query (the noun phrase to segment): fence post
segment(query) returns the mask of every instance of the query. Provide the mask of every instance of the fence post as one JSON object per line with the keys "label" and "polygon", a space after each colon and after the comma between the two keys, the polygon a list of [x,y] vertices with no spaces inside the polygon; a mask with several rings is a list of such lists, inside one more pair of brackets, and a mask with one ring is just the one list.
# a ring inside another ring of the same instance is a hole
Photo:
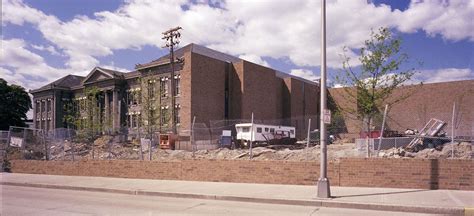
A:
{"label": "fence post", "polygon": [[42,139],[44,144],[45,152],[45,160],[47,160],[48,162],[49,158],[48,143],[47,143],[45,134],[43,131],[42,135]]}
{"label": "fence post", "polygon": [[140,146],[140,159],[143,160],[144,160],[143,148],[141,140],[141,136],[139,128],[137,128],[138,141]]}
{"label": "fence post", "polygon": [[27,143],[26,140],[26,130],[23,130],[23,138],[22,143],[23,141],[22,145],[23,144],[21,148],[22,150],[23,160],[27,159],[25,158],[26,144]]}
{"label": "fence post", "polygon": [[65,143],[65,139],[63,139],[61,140],[62,152],[62,159],[61,160],[65,161],[66,155]]}
{"label": "fence post", "polygon": [[452,137],[451,140],[451,145],[452,149],[451,154],[451,158],[454,158],[454,145],[455,129],[455,116],[456,102],[454,102],[453,105],[453,109],[451,125],[452,125],[451,132]]}
{"label": "fence post", "polygon": [[254,124],[254,113],[252,112],[251,118],[251,122],[250,137],[249,153],[249,158],[252,159],[253,155],[252,149],[253,147],[253,138],[254,132],[253,134],[254,127],[253,122]]}
{"label": "fence post", "polygon": [[311,118],[309,118],[308,126],[307,137],[307,144],[306,148],[309,148],[310,142],[310,137],[311,123]]}
{"label": "fence post", "polygon": [[386,118],[388,107],[388,103],[385,107],[383,119],[381,130],[381,133],[379,139],[378,147],[376,155],[376,157],[379,157],[379,153],[381,146],[381,144],[383,137],[384,130]]}
{"label": "fence post", "polygon": [[148,147],[149,151],[149,161],[152,161],[152,149],[153,135],[153,131],[150,135],[149,144],[148,143],[149,147],[148,145],[149,149]]}
{"label": "fence post", "polygon": [[2,161],[2,166],[1,169],[2,171],[6,171],[4,170],[4,166],[3,162],[4,164],[6,162],[10,160],[8,158],[9,156],[9,151],[8,151],[10,147],[11,130],[12,129],[10,125],[8,133],[7,138],[6,146],[4,152],[5,153],[4,157],[4,161]]}
{"label": "fence post", "polygon": [[[94,141],[91,142],[92,150],[91,148],[92,152],[92,160],[96,159],[95,158],[95,148]],[[92,135],[93,133],[95,137],[96,134],[94,133],[96,132],[91,129],[92,131]]]}
{"label": "fence post", "polygon": [[191,134],[190,139],[192,150],[192,156],[194,159],[195,155],[195,148],[194,133],[194,128],[196,116],[195,117],[194,115],[193,120],[191,127]]}

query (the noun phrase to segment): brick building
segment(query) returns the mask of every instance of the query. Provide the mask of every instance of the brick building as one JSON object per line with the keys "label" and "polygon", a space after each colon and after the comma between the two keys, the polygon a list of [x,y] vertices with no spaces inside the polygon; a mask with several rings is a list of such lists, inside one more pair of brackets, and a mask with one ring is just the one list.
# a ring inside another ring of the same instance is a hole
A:
{"label": "brick building", "polygon": [[[408,128],[420,130],[432,118],[439,119],[447,123],[446,131],[450,137],[451,131],[451,123],[453,103],[456,102],[456,136],[465,136],[474,137],[474,80],[465,80],[461,81],[457,81],[408,86],[395,90],[392,96],[387,100],[391,100],[406,95],[410,95],[405,99],[391,106],[387,116],[387,123],[386,127],[390,130],[402,132]],[[348,115],[344,115],[344,121],[338,126],[344,128],[346,133],[351,137],[357,137],[362,129],[362,125],[361,121],[356,120]],[[329,92],[330,97],[338,107],[342,108],[355,105],[347,100],[345,94],[347,94],[343,88],[331,88]],[[380,128],[381,122],[378,121],[376,130]]]}
{"label": "brick building", "polygon": [[[109,126],[115,130],[122,128],[133,129],[144,123],[144,115],[158,115],[162,116],[155,122],[148,122],[144,124],[156,124],[163,131],[168,131],[174,128],[178,131],[190,128],[193,116],[197,116],[196,122],[207,123],[213,120],[238,119],[250,119],[252,111],[257,119],[292,119],[318,114],[319,88],[317,83],[274,70],[270,68],[259,65],[195,44],[190,44],[175,51],[176,59],[174,63],[175,72],[172,78],[169,56],[167,55],[145,64],[137,64],[135,71],[125,73],[96,67],[85,77],[69,75],[38,89],[32,90],[34,105],[34,122],[35,128],[42,129],[49,131],[55,128],[63,128],[67,127],[65,119],[65,104],[69,101],[74,101],[76,111],[81,113],[81,103],[85,98],[84,91],[89,88],[96,87],[100,92],[100,98],[97,102],[99,121],[104,122],[111,122]],[[153,101],[152,112],[145,111],[143,98],[137,98],[136,93],[145,90],[143,84],[145,79],[149,97],[146,101]],[[302,137],[306,128],[305,121],[288,121],[297,127],[297,136]],[[164,118],[172,108],[174,98],[174,115],[168,118]]]}

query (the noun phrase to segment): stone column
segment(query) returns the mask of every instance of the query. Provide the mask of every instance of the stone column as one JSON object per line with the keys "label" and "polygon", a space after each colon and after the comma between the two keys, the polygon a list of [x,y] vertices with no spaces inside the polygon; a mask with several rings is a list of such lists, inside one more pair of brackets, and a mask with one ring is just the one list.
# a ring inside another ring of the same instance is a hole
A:
{"label": "stone column", "polygon": [[116,89],[113,90],[112,107],[112,115],[113,122],[112,127],[115,132],[119,127],[119,113],[118,94],[118,90]]}
{"label": "stone column", "polygon": [[36,113],[37,107],[37,100],[34,100],[33,103],[34,104],[33,107],[33,121],[34,125],[33,123],[35,129],[39,128],[38,127],[37,116],[37,111]]}
{"label": "stone column", "polygon": [[43,117],[43,112],[42,108],[43,102],[41,98],[39,101],[39,111],[40,115],[39,122],[39,129],[44,129],[42,128],[43,124],[42,125]]}
{"label": "stone column", "polygon": [[57,125],[56,122],[57,124],[56,107],[57,109],[56,105],[57,101],[56,93],[53,94],[52,103],[52,129],[58,128],[57,127]]}
{"label": "stone column", "polygon": [[45,104],[46,102],[46,107],[45,105],[46,111],[46,132],[48,132],[51,128],[51,124],[50,126],[51,120],[48,119],[51,119],[51,98],[47,98]]}
{"label": "stone column", "polygon": [[111,125],[109,125],[110,121],[109,101],[108,90],[106,90],[104,91],[105,97],[105,121],[106,129],[108,130]]}

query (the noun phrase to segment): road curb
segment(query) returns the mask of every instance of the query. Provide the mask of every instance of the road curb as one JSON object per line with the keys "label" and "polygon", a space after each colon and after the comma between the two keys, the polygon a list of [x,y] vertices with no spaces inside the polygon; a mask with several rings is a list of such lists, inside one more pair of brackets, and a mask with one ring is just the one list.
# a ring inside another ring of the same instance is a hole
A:
{"label": "road curb", "polygon": [[54,189],[75,190],[79,191],[100,192],[134,195],[155,196],[177,198],[188,198],[214,200],[246,202],[273,204],[295,205],[304,206],[314,206],[336,208],[364,209],[368,210],[408,212],[419,213],[437,214],[458,215],[462,216],[467,213],[466,209],[461,207],[446,207],[424,206],[395,205],[375,203],[364,203],[348,202],[324,199],[302,200],[277,199],[267,198],[245,197],[231,196],[215,195],[197,194],[179,193],[155,191],[133,190],[104,188],[73,186],[30,183],[6,182],[1,182],[1,185],[17,186],[41,188]]}

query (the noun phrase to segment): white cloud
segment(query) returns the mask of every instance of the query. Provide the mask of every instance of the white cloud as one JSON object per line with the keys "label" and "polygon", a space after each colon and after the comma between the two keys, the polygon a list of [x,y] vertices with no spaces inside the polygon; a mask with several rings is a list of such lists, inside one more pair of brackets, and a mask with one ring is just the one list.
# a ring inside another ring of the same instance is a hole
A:
{"label": "white cloud", "polygon": [[455,41],[465,39],[472,41],[474,41],[474,1],[470,0],[442,1],[440,0],[429,0],[425,1],[412,1],[407,11],[394,13],[394,17],[399,21],[397,24],[399,30],[403,32],[414,32],[419,29],[423,29],[428,34],[433,36],[438,34],[448,40],[453,40]]}
{"label": "white cloud", "polygon": [[61,54],[57,51],[55,47],[50,45],[51,46],[36,45],[32,44],[31,47],[37,50],[44,51],[48,51],[50,54],[58,56],[61,56]]}
{"label": "white cloud", "polygon": [[23,39],[11,39],[9,40],[1,40],[2,47],[1,51],[2,57],[0,60],[0,72],[1,76],[6,78],[8,82],[13,82],[23,86],[26,88],[37,88],[53,80],[65,75],[68,71],[63,70],[52,67],[45,63],[44,58],[26,49],[27,45]]}
{"label": "white cloud", "polygon": [[[43,12],[17,0],[2,0],[2,25],[22,25],[29,23],[39,30],[43,36],[52,46],[36,45],[39,49],[47,50],[53,54],[59,50],[68,58],[65,69],[52,68],[45,64],[43,58],[22,47],[23,54],[30,52],[25,60],[44,65],[39,68],[50,68],[37,74],[50,79],[63,75],[57,71],[66,71],[84,75],[94,67],[103,64],[97,59],[113,54],[115,50],[132,49],[140,49],[146,45],[162,47],[161,31],[179,25],[183,27],[182,45],[192,42],[248,59],[259,64],[269,65],[261,57],[286,58],[298,66],[320,66],[320,1],[304,0],[282,0],[277,3],[270,1],[251,1],[231,0],[219,3],[222,8],[211,7],[205,3],[192,4],[185,0],[128,0],[115,11],[103,11],[95,13],[92,17],[77,15],[73,20],[63,21],[54,16]],[[393,10],[387,5],[377,6],[369,1],[347,1],[336,0],[327,2],[327,65],[335,69],[342,66],[340,54],[345,46],[354,49],[361,48],[372,30],[384,26],[395,28],[403,32],[425,31],[428,35],[440,35],[447,40],[459,40],[466,39],[474,41],[474,2],[466,0],[450,1],[413,1],[405,11]],[[351,57],[353,66],[357,66],[357,54],[349,51],[347,55]],[[26,70],[16,65],[10,74],[21,73]],[[180,6],[186,5],[186,10]]]}
{"label": "white cloud", "polygon": [[411,83],[417,83],[421,82],[428,83],[447,82],[452,81],[469,80],[473,80],[474,78],[474,72],[472,69],[468,68],[441,68],[443,69],[429,70],[424,70],[420,71],[420,73],[415,74],[412,80],[411,79]]}
{"label": "white cloud", "polygon": [[292,75],[300,77],[311,81],[318,82],[319,82],[320,76],[316,76],[311,70],[301,69],[292,69],[290,73]]}
{"label": "white cloud", "polygon": [[266,67],[270,67],[270,64],[261,58],[260,56],[251,54],[249,55],[240,55],[239,58],[243,59],[250,62],[261,65]]}

